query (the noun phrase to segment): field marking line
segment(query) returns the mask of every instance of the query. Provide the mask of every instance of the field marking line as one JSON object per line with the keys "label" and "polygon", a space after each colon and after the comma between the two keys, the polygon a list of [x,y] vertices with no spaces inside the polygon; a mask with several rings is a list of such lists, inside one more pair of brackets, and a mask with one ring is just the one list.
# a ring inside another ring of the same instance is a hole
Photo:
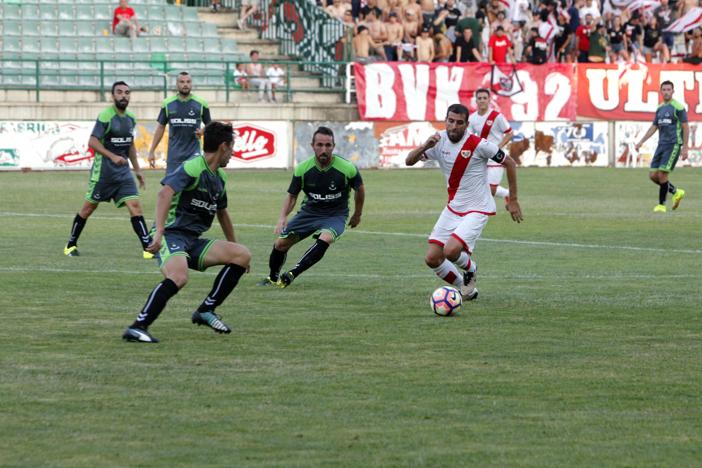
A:
{"label": "field marking line", "polygon": [[[590,249],[605,250],[617,250],[641,252],[693,254],[697,255],[702,254],[702,249],[667,249],[651,247],[641,247],[622,245],[588,244],[544,241],[536,241],[509,239],[496,239],[481,237],[478,241],[508,244],[537,246],[540,247],[560,247]],[[70,220],[73,215],[69,214],[44,214],[34,213],[0,212],[0,217],[13,217],[62,218]],[[428,234],[407,233],[399,232],[370,231],[354,229],[353,232],[368,235],[375,235],[396,237],[427,238]],[[264,228],[273,229],[274,225],[235,223],[235,227]],[[122,220],[126,221],[127,217],[104,216],[92,215],[91,219],[112,220]]]}

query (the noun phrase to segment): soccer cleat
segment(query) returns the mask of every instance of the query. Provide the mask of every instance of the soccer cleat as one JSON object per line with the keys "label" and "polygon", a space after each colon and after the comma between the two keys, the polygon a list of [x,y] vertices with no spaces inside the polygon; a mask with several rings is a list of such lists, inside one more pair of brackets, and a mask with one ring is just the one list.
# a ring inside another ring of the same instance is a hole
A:
{"label": "soccer cleat", "polygon": [[67,244],[64,249],[64,255],[66,256],[73,257],[80,256],[79,252],[76,245],[69,247]]}
{"label": "soccer cleat", "polygon": [[478,295],[478,291],[475,286],[477,277],[477,268],[475,272],[466,271],[464,272],[463,283],[464,284],[460,287],[463,300],[467,301],[474,300]]}
{"label": "soccer cleat", "polygon": [[158,343],[160,341],[149,334],[147,330],[137,327],[131,327],[127,328],[122,337],[125,341],[132,342],[154,343]]}
{"label": "soccer cleat", "polygon": [[268,286],[277,285],[277,281],[273,281],[269,276],[265,278],[255,284],[258,286]]}
{"label": "soccer cleat", "polygon": [[654,207],[653,212],[660,213],[665,213],[667,210],[665,205],[659,204]]}
{"label": "soccer cleat", "polygon": [[292,272],[288,271],[281,274],[276,284],[280,288],[286,288],[291,285],[294,279],[294,275]]}
{"label": "soccer cleat", "polygon": [[154,258],[154,254],[151,253],[147,251],[143,251],[143,259],[145,259],[149,260]]}
{"label": "soccer cleat", "polygon": [[672,197],[673,203],[672,209],[675,210],[679,207],[680,203],[685,196],[685,192],[682,188],[678,188]]}
{"label": "soccer cleat", "polygon": [[208,326],[218,333],[228,334],[231,333],[231,329],[223,322],[221,321],[219,316],[213,312],[199,312],[197,311],[192,314],[192,323],[199,325],[204,325]]}

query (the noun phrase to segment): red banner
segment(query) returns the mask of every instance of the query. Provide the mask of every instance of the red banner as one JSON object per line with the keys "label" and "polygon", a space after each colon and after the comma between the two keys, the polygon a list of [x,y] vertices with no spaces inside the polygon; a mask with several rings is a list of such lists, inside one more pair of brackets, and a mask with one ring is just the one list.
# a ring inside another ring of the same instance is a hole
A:
{"label": "red banner", "polygon": [[614,65],[594,65],[578,64],[578,94],[577,115],[581,117],[608,120],[635,120],[652,121],[656,109],[660,103],[659,84],[667,80],[673,82],[675,91],[673,98],[687,106],[689,120],[702,120],[702,71],[701,67],[685,64],[670,64],[666,65],[654,64],[622,66]]}
{"label": "red banner", "polygon": [[535,121],[574,120],[576,116],[576,102],[572,98],[576,90],[574,64],[549,64],[537,66],[522,64],[494,67],[485,63],[414,63],[388,62],[354,66],[359,113],[364,120],[421,121],[444,121],[448,105],[460,102],[475,110],[473,95],[477,88],[493,88],[492,106],[504,114],[508,120]]}

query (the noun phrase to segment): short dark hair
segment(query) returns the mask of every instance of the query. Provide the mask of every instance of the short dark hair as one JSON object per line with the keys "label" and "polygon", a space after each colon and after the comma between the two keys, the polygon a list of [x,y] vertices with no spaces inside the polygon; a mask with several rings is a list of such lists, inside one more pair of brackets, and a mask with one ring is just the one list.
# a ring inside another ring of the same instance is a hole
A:
{"label": "short dark hair", "polygon": [[486,88],[480,88],[476,90],[474,94],[477,98],[477,95],[483,93],[488,95],[489,98],[490,94],[490,90]]}
{"label": "short dark hair", "polygon": [[187,71],[182,71],[177,75],[180,76],[190,75],[191,74]]}
{"label": "short dark hair", "polygon": [[312,139],[312,143],[314,143],[316,135],[319,134],[330,136],[332,137],[332,143],[335,143],[333,131],[329,128],[324,126],[319,126],[313,134]]}
{"label": "short dark hair", "polygon": [[670,85],[674,90],[674,85],[672,81],[666,80],[661,83],[660,88],[661,88],[666,85]]}
{"label": "short dark hair", "polygon": [[126,82],[122,81],[117,81],[113,83],[111,90],[111,94],[113,94],[114,96],[115,88],[118,86],[123,85],[128,87],[129,89],[129,85]]}
{"label": "short dark hair", "polygon": [[464,115],[467,122],[469,116],[469,112],[468,108],[464,105],[459,103],[455,104],[453,104],[448,107],[446,117],[447,119],[449,113],[454,113],[462,115]]}
{"label": "short dark hair", "polygon": [[259,51],[255,49],[250,51],[249,55],[251,58],[254,54],[258,54],[259,52]]}
{"label": "short dark hair", "polygon": [[203,148],[204,152],[211,153],[215,152],[222,143],[231,143],[234,137],[233,128],[231,123],[225,123],[217,121],[212,121],[204,127],[204,141]]}

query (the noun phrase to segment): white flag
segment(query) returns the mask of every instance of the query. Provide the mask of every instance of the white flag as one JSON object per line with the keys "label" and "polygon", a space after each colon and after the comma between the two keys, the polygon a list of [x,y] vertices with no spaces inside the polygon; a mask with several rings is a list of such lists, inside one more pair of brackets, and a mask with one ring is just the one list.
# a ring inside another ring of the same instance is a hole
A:
{"label": "white flag", "polygon": [[702,25],[702,8],[696,7],[689,11],[682,17],[672,23],[669,27],[664,30],[664,32],[670,32],[677,33],[686,32]]}
{"label": "white flag", "polygon": [[517,76],[516,67],[512,66],[510,74],[505,74],[497,65],[493,65],[491,73],[491,89],[498,95],[509,97],[519,93],[523,91],[523,87]]}
{"label": "white flag", "polygon": [[[654,9],[661,6],[661,2],[654,0],[633,0],[635,1],[628,2],[627,9],[631,11],[642,8],[648,10]],[[622,3],[627,3],[626,1]]]}

